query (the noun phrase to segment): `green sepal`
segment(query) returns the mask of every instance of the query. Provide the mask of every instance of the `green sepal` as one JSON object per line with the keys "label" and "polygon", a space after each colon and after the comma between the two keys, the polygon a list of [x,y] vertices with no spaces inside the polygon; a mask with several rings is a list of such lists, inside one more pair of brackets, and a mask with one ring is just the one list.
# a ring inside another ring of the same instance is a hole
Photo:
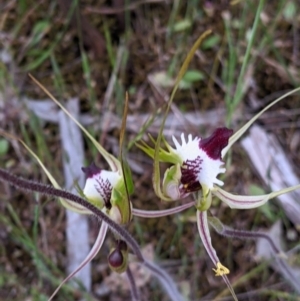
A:
{"label": "green sepal", "polygon": [[130,222],[132,218],[131,209],[131,202],[127,200],[127,193],[124,181],[120,181],[112,190],[111,199],[111,203],[112,207],[116,207],[119,209],[121,216],[121,222],[122,224],[126,224]]}
{"label": "green sepal", "polygon": [[128,161],[124,158],[122,158],[123,176],[126,181],[125,182],[127,186],[127,191],[129,195],[133,194],[134,190],[134,184],[133,182],[131,170],[129,166]]}
{"label": "green sepal", "polygon": [[197,210],[202,211],[200,212],[206,211],[209,209],[212,203],[212,195],[210,190],[204,185],[202,185],[202,190],[197,192],[195,195],[196,199],[196,206]]}
{"label": "green sepal", "polygon": [[[165,162],[175,164],[179,163],[181,164],[182,163],[182,159],[174,152],[174,150],[168,143],[162,135],[162,140],[167,150],[164,150],[161,146],[159,149],[159,155],[158,157],[160,162]],[[136,146],[142,150],[150,157],[154,160],[155,153],[155,149],[147,144],[146,142],[142,141],[140,142],[142,143],[136,143]],[[153,137],[150,134],[149,137],[154,144],[156,144],[156,142]]]}

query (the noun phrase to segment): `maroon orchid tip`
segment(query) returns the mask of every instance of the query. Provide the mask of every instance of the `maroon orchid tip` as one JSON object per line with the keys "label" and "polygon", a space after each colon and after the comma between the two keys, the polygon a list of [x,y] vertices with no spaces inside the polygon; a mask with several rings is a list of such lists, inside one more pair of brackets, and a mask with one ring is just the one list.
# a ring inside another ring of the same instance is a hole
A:
{"label": "maroon orchid tip", "polygon": [[212,159],[216,160],[218,159],[222,160],[221,154],[222,150],[228,145],[228,141],[230,137],[233,133],[233,130],[232,130],[225,127],[221,128],[218,128],[214,131],[210,137],[203,139],[200,140],[199,144],[199,148],[200,148],[205,151],[208,156]]}
{"label": "maroon orchid tip", "polygon": [[82,170],[85,174],[87,178],[91,178],[95,175],[100,173],[101,171],[101,169],[96,166],[94,162],[90,164],[91,165],[87,167],[83,167],[81,168]]}
{"label": "maroon orchid tip", "polygon": [[108,261],[111,267],[114,268],[118,268],[122,266],[124,261],[123,255],[119,249],[115,249],[110,253],[108,257]]}

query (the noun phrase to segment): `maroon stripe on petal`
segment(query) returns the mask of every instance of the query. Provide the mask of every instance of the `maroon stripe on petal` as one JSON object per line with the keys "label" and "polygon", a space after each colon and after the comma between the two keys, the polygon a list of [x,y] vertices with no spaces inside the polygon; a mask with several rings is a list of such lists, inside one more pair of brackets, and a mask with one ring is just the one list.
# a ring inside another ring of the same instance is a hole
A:
{"label": "maroon stripe on petal", "polygon": [[183,193],[187,193],[197,191],[201,189],[201,185],[197,179],[198,176],[201,171],[201,165],[203,161],[200,157],[199,155],[198,157],[193,160],[186,160],[181,168],[182,177],[181,178],[181,182],[183,185],[181,188]]}
{"label": "maroon stripe on petal", "polygon": [[219,190],[218,190],[216,194],[216,195],[218,194],[220,195],[227,200],[233,203],[245,205],[254,204],[262,202],[262,200],[265,198],[262,198],[258,200],[251,200],[249,199],[241,201],[242,200],[238,200],[231,198],[223,193]]}
{"label": "maroon stripe on petal", "polygon": [[199,148],[206,152],[206,153],[210,158],[215,160],[219,159],[221,160],[222,159],[221,154],[222,150],[228,145],[228,141],[230,137],[233,133],[233,130],[232,130],[225,127],[221,128],[218,128],[214,131],[210,137],[203,139],[200,140],[199,144]]}

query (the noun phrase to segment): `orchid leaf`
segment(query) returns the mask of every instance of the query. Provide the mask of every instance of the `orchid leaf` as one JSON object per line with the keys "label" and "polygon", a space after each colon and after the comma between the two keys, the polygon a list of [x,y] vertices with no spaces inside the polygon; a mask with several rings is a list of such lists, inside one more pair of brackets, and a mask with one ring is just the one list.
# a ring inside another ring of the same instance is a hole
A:
{"label": "orchid leaf", "polygon": [[104,222],[102,222],[97,238],[92,248],[89,253],[81,264],[69,275],[63,280],[48,300],[49,301],[51,301],[55,296],[61,287],[76,274],[97,255],[102,246],[107,233],[108,225]]}
{"label": "orchid leaf", "polygon": [[[37,161],[54,187],[58,189],[61,189],[60,185],[57,182],[43,163],[39,158],[37,155],[24,141],[17,137],[4,131],[0,130],[0,135],[1,135],[9,139],[15,140],[21,143],[26,149]],[[60,201],[64,207],[73,211],[76,212],[83,214],[91,214],[91,212],[86,209],[78,204],[70,202],[70,201],[60,198],[59,199]]]}
{"label": "orchid leaf", "polygon": [[50,92],[36,79],[30,74],[29,75],[29,76],[46,94],[64,111],[77,125],[86,135],[105,159],[109,165],[112,171],[120,170],[120,164],[118,160],[113,156],[106,151],[95,139],[68,111]]}
{"label": "orchid leaf", "polygon": [[295,186],[294,186],[283,189],[276,192],[273,192],[269,194],[261,195],[250,196],[240,195],[235,195],[227,192],[219,187],[215,186],[215,189],[213,193],[216,196],[221,200],[227,204],[230,208],[241,209],[249,209],[258,207],[264,204],[269,200],[283,194],[294,191],[295,190],[300,189],[300,184]]}
{"label": "orchid leaf", "polygon": [[181,80],[186,72],[191,61],[196,51],[200,46],[203,41],[207,36],[211,34],[212,30],[207,30],[199,37],[192,47],[182,65],[180,69],[175,82],[174,87],[169,100],[167,106],[161,125],[156,142],[155,148],[154,159],[154,172],[153,181],[155,193],[161,198],[164,196],[161,190],[160,181],[159,159],[161,146],[161,142],[163,134],[163,130],[165,125],[166,119],[168,114],[176,92],[178,90],[179,84]]}
{"label": "orchid leaf", "polygon": [[9,148],[9,144],[7,140],[3,139],[0,139],[0,156],[8,154],[7,153]]}
{"label": "orchid leaf", "polygon": [[248,129],[262,114],[277,103],[282,100],[288,96],[297,92],[300,91],[300,87],[296,88],[291,91],[287,93],[286,93],[272,102],[257,114],[243,126],[233,135],[229,138],[229,142],[227,146],[223,149],[222,154],[223,159],[225,155],[232,146]]}

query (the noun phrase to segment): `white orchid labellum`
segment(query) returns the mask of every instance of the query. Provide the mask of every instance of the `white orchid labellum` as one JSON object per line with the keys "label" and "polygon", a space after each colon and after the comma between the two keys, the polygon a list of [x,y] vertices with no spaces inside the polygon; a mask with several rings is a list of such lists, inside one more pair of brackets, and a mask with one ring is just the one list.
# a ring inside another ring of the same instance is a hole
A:
{"label": "white orchid labellum", "polygon": [[119,198],[122,194],[125,189],[125,185],[124,180],[121,174],[117,171],[109,171],[98,168],[93,162],[89,167],[83,167],[82,170],[86,176],[86,182],[84,187],[83,192],[88,201],[93,204],[100,209],[103,208],[106,213],[116,222],[120,224],[124,222],[128,222],[128,220],[122,219],[121,210],[122,208],[119,207],[122,202]]}

